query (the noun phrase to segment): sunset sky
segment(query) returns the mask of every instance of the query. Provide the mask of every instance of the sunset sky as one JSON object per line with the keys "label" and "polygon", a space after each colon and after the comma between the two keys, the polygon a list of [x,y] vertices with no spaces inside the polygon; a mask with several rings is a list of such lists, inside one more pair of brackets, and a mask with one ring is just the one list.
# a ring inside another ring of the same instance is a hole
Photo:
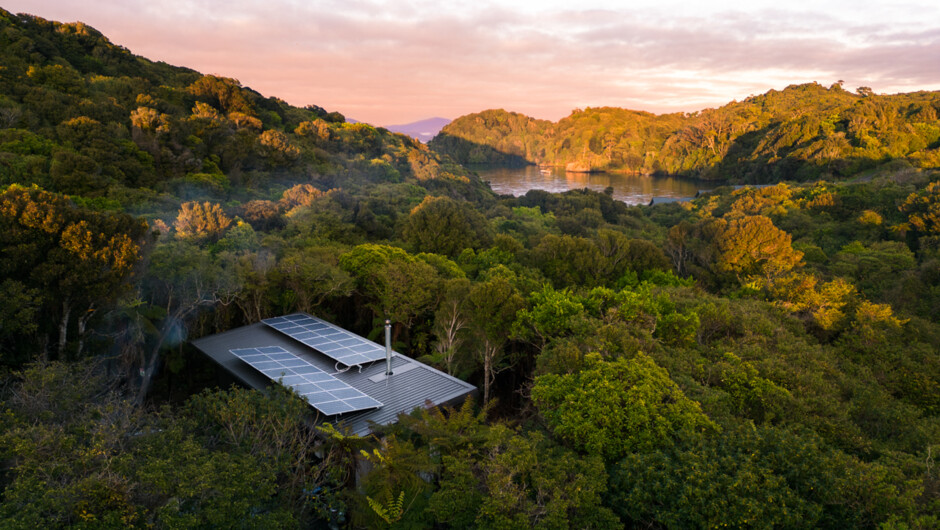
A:
{"label": "sunset sky", "polygon": [[83,21],[138,55],[233,78],[267,96],[276,96],[296,105],[314,104],[375,125],[392,125],[437,116],[450,118],[495,107],[555,121],[579,107],[616,106],[655,112],[699,110],[792,84],[815,81],[827,86],[841,79],[849,90],[866,85],[881,93],[940,89],[940,2],[920,0],[893,4],[863,1],[786,1],[710,2],[570,0],[509,1],[379,0],[0,0],[2,8],[60,21]]}

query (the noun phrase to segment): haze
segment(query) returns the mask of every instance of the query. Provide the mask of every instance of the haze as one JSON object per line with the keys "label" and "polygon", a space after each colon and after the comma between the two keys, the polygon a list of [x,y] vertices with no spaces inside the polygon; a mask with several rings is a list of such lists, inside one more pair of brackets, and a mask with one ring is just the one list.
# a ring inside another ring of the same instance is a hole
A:
{"label": "haze", "polygon": [[816,81],[826,85],[843,79],[848,90],[865,85],[880,93],[940,89],[940,3],[919,1],[887,6],[872,2],[748,2],[746,8],[731,2],[690,3],[645,1],[625,3],[595,0],[576,2],[473,2],[337,0],[316,1],[178,0],[7,0],[3,8],[65,22],[82,20],[138,55],[233,78],[267,96],[277,96],[295,105],[315,104],[376,125],[404,123],[434,116],[454,117],[490,108],[502,108],[556,121],[578,107],[609,105],[657,112],[698,110],[796,83]]}

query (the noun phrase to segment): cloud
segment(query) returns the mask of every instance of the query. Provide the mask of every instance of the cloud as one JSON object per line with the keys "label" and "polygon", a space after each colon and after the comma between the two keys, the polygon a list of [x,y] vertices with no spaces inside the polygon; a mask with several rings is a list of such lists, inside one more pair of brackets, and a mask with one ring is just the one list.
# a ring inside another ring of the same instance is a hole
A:
{"label": "cloud", "polygon": [[575,10],[566,2],[553,2],[543,7],[479,2],[454,2],[357,0],[339,1],[270,0],[263,3],[246,0],[79,1],[29,0],[12,0],[11,11],[30,11],[45,18],[85,21],[137,54],[235,78],[268,96],[277,96],[297,105],[314,104],[377,124],[402,123],[434,115],[454,117],[488,108],[503,108],[557,120],[575,107],[611,105],[654,111],[695,110],[799,82],[845,80],[847,87],[863,85],[887,92],[940,88],[940,31],[929,25],[940,13],[929,4],[822,11],[812,3],[757,2],[747,12],[715,4],[689,11],[676,6],[621,8],[594,0]]}

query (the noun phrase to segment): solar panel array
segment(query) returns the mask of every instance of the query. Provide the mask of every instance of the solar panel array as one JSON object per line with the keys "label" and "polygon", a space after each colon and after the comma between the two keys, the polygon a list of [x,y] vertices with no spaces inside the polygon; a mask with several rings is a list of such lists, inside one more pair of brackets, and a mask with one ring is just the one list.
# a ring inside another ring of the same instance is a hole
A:
{"label": "solar panel array", "polygon": [[382,403],[341,381],[305,360],[278,346],[234,349],[230,352],[272,380],[281,379],[281,383],[305,397],[311,405],[324,414],[331,415],[382,407]]}
{"label": "solar panel array", "polygon": [[385,358],[385,349],[377,344],[320,319],[304,314],[293,314],[289,315],[262,320],[263,323],[347,366],[355,366],[379,360]]}

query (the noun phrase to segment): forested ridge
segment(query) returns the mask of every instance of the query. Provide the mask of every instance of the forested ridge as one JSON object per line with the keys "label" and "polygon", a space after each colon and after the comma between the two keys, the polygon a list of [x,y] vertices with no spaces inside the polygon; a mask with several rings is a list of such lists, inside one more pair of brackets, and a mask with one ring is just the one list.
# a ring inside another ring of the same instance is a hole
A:
{"label": "forested ridge", "polygon": [[433,148],[465,164],[538,164],[564,167],[576,171],[613,171],[634,174],[668,174],[738,183],[771,183],[783,180],[807,181],[851,176],[891,160],[905,160],[916,167],[929,168],[940,166],[940,92],[881,95],[864,86],[852,93],[844,89],[841,82],[827,88],[815,83],[796,85],[694,113],[655,114],[608,107],[578,109],[556,123],[500,110],[490,110],[461,117],[448,124],[431,143]]}
{"label": "forested ridge", "polygon": [[[470,171],[414,141],[313,106],[298,108],[243,87],[237,80],[145,60],[114,44],[92,28],[0,11],[0,516],[0,528],[116,527],[399,528],[937,528],[940,520],[940,173],[933,168],[937,137],[918,147],[938,120],[918,117],[905,149],[871,158],[799,159],[817,135],[771,159],[724,166],[732,147],[708,170],[713,178],[770,178],[781,183],[763,188],[723,188],[687,203],[635,208],[591,190],[498,197]],[[453,410],[418,410],[369,437],[353,436],[329,425],[309,428],[310,407],[280,385],[263,392],[217,385],[216,371],[187,341],[293,311],[306,311],[377,339],[386,317],[394,322],[395,349],[479,386],[480,396]],[[836,116],[891,98],[807,86],[750,99],[800,98],[825,92]],[[559,127],[514,115],[493,142],[516,138],[526,129],[522,159],[538,151],[542,127]],[[640,128],[666,134],[691,118],[610,110]],[[929,112],[933,95],[924,92],[884,106]],[[882,150],[899,144],[884,137],[902,126],[868,132]],[[853,150],[859,149],[839,118],[832,125]],[[788,123],[767,120],[784,147]]]}

